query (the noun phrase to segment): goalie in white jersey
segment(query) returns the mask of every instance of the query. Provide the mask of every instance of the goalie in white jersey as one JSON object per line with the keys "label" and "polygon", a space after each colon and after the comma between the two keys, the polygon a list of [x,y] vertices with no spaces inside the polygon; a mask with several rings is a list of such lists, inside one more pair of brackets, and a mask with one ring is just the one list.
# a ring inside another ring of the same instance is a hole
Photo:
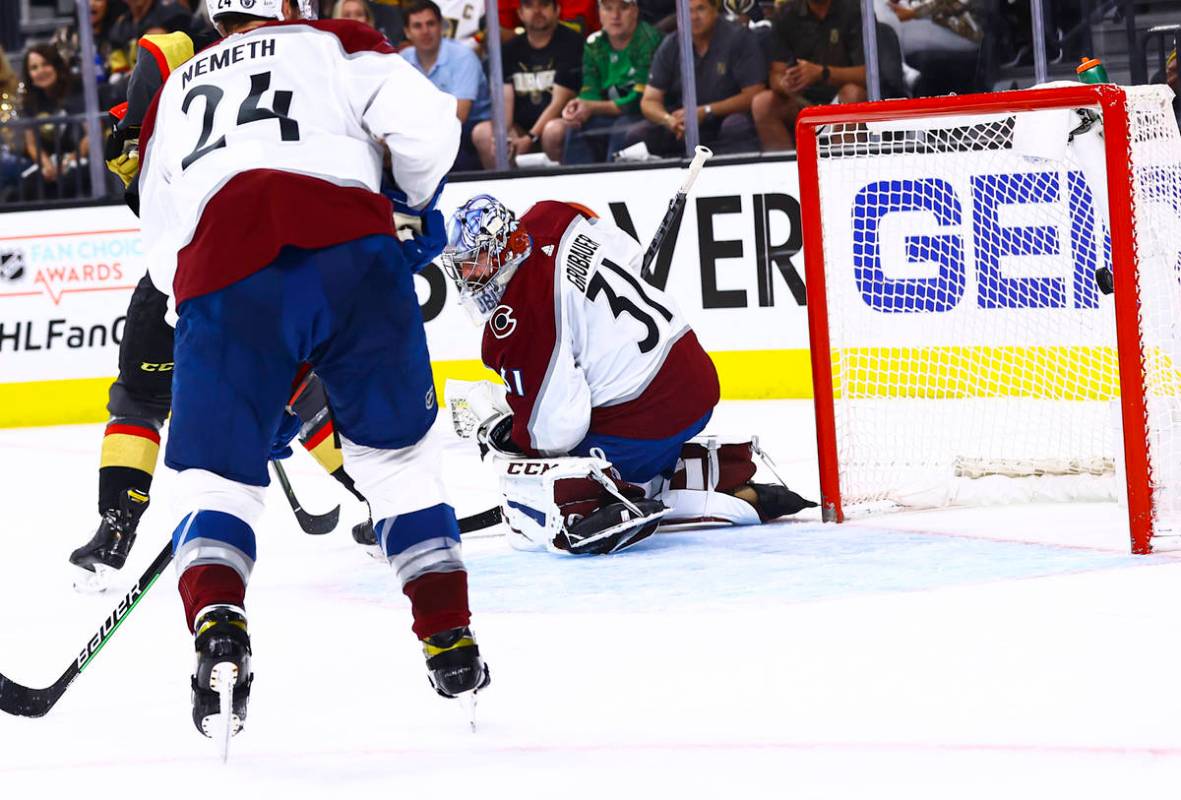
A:
{"label": "goalie in white jersey", "polygon": [[[485,194],[469,200],[452,217],[443,264],[459,288],[461,301],[485,322],[482,349],[483,363],[502,377],[504,390],[487,385],[470,389],[464,403],[485,446],[504,454],[543,458],[534,468],[505,462],[503,511],[518,544],[531,543],[552,550],[579,553],[612,553],[646,538],[670,512],[664,501],[678,500],[671,512],[678,518],[755,522],[793,513],[813,505],[781,485],[751,483],[755,471],[750,440],[710,448],[688,443],[704,429],[720,396],[715,367],[671,297],[640,279],[641,248],[628,234],[578,204],[539,201],[518,220],[502,203]],[[669,491],[699,490],[697,496],[669,495]]]}
{"label": "goalie in white jersey", "polygon": [[[141,219],[154,284],[171,295],[177,312],[172,418],[165,463],[178,471],[178,506],[186,511],[172,538],[186,620],[196,635],[197,666],[193,681],[193,719],[199,729],[237,732],[252,682],[243,598],[256,556],[253,526],[262,511],[269,457],[294,375],[304,362],[312,365],[332,396],[346,467],[371,505],[381,546],[403,583],[434,687],[443,696],[468,695],[488,684],[488,674],[468,627],[470,616],[458,526],[442,484],[438,447],[427,434],[438,410],[413,273],[445,244],[442,216],[432,208],[439,186],[456,153],[459,131],[454,99],[437,90],[369,27],[345,20],[279,23],[280,0],[207,0],[211,17],[227,37],[174,71],[158,94],[142,128]],[[393,177],[406,195],[394,210],[417,218],[418,236],[400,244],[395,237],[390,202],[379,193],[385,146],[391,154]],[[232,714],[218,714],[219,701],[232,693]],[[317,635],[314,646],[339,644]]]}

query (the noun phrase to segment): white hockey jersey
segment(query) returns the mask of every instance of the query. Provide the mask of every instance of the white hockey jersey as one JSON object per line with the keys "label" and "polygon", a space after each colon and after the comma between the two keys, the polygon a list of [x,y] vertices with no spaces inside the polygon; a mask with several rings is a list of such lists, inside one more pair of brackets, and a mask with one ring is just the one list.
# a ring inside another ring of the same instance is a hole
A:
{"label": "white hockey jersey", "polygon": [[639,439],[662,439],[684,430],[711,410],[720,397],[716,369],[671,297],[639,278],[642,251],[633,238],[607,221],[595,219],[584,209],[565,203],[544,201],[533,206],[520,220],[533,241],[531,254],[513,276],[485,328],[482,350],[484,364],[499,373],[507,388],[507,399],[514,412],[513,440],[530,453],[559,454],[571,451],[588,433]]}
{"label": "white hockey jersey", "polygon": [[224,287],[269,264],[285,244],[317,249],[375,233],[392,233],[389,202],[379,194],[384,151],[390,149],[393,175],[413,205],[428,200],[454,161],[460,133],[454,102],[395,53],[379,32],[345,19],[270,24],[225,38],[172,72],[148,114],[141,137],[141,218],[152,282],[177,302]]}
{"label": "white hockey jersey", "polygon": [[438,4],[443,16],[445,27],[444,34],[448,37],[464,43],[474,48],[476,44],[475,37],[482,28],[485,11],[485,0],[441,0]]}

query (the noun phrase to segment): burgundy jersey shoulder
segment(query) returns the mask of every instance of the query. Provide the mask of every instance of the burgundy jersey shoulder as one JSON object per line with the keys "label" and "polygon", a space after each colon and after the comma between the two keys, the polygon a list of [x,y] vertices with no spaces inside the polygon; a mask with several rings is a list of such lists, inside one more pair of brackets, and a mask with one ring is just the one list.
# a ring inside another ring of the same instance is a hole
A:
{"label": "burgundy jersey shoulder", "polygon": [[384,54],[392,54],[397,52],[381,32],[363,23],[354,20],[338,19],[319,19],[315,20],[295,20],[269,23],[266,27],[303,25],[331,33],[337,37],[346,53],[373,52]]}
{"label": "burgundy jersey shoulder", "polygon": [[580,205],[559,201],[546,200],[536,203],[520,218],[520,222],[534,239],[535,243],[540,240],[546,243],[559,242],[566,231],[575,220],[581,218],[594,218],[594,214]]}

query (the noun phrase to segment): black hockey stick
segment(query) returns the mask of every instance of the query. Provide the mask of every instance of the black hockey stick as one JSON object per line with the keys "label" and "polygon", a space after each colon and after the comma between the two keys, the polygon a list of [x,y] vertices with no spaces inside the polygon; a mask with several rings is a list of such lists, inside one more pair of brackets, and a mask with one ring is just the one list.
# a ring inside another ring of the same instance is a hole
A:
{"label": "black hockey stick", "polygon": [[502,521],[501,509],[498,505],[493,507],[469,516],[458,519],[460,534],[469,533],[489,527],[493,526]]}
{"label": "black hockey stick", "polygon": [[23,686],[0,674],[0,711],[17,716],[34,717],[44,716],[56,703],[72,683],[91,662],[159,577],[173,558],[171,538],[145,571],[112,611],[76,657],[58,679],[50,687],[39,689]]}
{"label": "black hockey stick", "polygon": [[295,494],[290,482],[280,461],[274,459],[270,462],[274,468],[276,475],[301,529],[306,533],[312,535],[324,535],[334,530],[338,522],[341,509],[339,504],[333,509],[323,514],[318,515],[309,513],[303,509]]}
{"label": "black hockey stick", "polygon": [[696,147],[695,154],[688,168],[688,173],[684,182],[672,200],[642,260],[641,275],[647,275],[650,264],[656,257],[664,240],[672,229],[678,226],[687,201],[687,195],[704,164],[713,154],[709,148],[700,145]]}

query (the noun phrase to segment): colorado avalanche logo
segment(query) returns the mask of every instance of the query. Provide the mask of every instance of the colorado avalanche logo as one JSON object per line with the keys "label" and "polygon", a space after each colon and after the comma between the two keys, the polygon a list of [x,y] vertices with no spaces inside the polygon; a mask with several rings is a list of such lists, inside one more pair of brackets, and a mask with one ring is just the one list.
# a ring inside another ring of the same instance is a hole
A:
{"label": "colorado avalanche logo", "polygon": [[489,320],[489,325],[492,333],[496,339],[503,339],[512,334],[517,326],[517,322],[513,316],[513,309],[506,305],[500,305],[493,312]]}

